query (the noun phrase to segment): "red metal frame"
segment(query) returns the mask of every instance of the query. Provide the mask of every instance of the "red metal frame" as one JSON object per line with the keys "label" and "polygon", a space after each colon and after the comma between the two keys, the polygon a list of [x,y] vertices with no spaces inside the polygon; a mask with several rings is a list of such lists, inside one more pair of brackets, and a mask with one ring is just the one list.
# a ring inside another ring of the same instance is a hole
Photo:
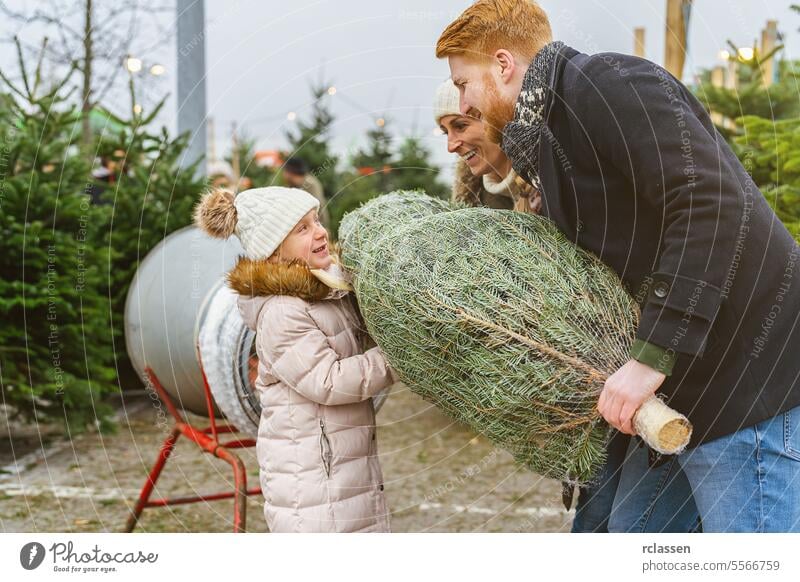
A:
{"label": "red metal frame", "polygon": [[[179,411],[167,393],[153,370],[149,366],[145,370],[146,375],[159,397],[175,420],[174,426],[162,445],[157,458],[144,485],[134,508],[125,526],[125,532],[132,532],[136,525],[143,510],[147,507],[159,507],[234,498],[234,517],[233,532],[238,533],[246,531],[246,496],[251,495],[261,495],[261,487],[247,490],[247,477],[244,464],[240,457],[229,450],[255,446],[256,441],[252,439],[234,439],[221,443],[218,435],[228,433],[238,433],[237,429],[229,424],[217,426],[213,409],[213,400],[205,373],[201,366],[210,427],[200,428],[191,425]],[[150,496],[159,477],[181,433],[205,451],[231,464],[234,475],[234,490],[230,491],[197,496],[155,499],[151,500]]]}

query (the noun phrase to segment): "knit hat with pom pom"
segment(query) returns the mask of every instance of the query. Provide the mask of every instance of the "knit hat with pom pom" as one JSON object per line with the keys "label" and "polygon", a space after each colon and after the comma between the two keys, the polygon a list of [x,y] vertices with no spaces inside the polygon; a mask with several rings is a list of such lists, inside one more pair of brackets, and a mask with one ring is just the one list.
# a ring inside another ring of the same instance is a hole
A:
{"label": "knit hat with pom pom", "polygon": [[237,195],[223,189],[216,189],[205,194],[194,210],[194,221],[197,226],[212,237],[225,239],[236,233],[248,258],[256,260],[269,258],[301,219],[311,210],[319,207],[319,201],[312,195],[300,189],[279,187],[268,187],[245,190]]}

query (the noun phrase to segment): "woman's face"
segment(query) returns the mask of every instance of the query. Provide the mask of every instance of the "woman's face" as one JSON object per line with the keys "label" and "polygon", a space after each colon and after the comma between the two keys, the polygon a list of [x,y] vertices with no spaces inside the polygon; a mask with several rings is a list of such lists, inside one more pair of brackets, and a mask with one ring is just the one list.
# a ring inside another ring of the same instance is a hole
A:
{"label": "woman's face", "polygon": [[303,260],[313,269],[325,269],[331,265],[332,261],[328,247],[328,234],[325,228],[320,223],[316,209],[311,209],[298,223],[284,240],[271,258],[272,261],[288,262],[297,259]]}
{"label": "woman's face", "polygon": [[440,118],[440,129],[446,134],[449,152],[458,154],[465,162],[473,175],[480,176],[491,173],[499,174],[506,160],[505,155],[497,144],[493,143],[487,138],[482,121],[473,117],[461,115],[448,115]]}

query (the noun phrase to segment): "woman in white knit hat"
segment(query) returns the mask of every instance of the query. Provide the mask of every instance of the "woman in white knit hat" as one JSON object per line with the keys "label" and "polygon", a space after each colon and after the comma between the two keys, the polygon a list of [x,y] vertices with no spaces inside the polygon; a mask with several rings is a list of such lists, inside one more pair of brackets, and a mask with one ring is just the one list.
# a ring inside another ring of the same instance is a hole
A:
{"label": "woman in white knit hat", "polygon": [[459,106],[459,90],[448,78],[437,89],[434,100],[434,118],[441,131],[446,134],[449,152],[458,154],[459,158],[456,165],[452,196],[453,201],[472,206],[482,206],[538,213],[541,203],[540,194],[513,171],[510,161],[497,144],[489,140],[485,133],[483,121],[474,117],[461,114]]}
{"label": "woman in white knit hat", "polygon": [[333,259],[328,244],[328,234],[318,219],[319,202],[315,197],[300,189],[272,187],[247,190],[236,195],[221,189],[206,194],[195,210],[195,223],[212,237],[226,238],[236,233],[246,251],[228,275],[229,285],[239,294],[238,305],[246,324],[257,332],[256,342],[259,364],[256,386],[262,407],[257,444],[265,516],[271,532],[389,532],[389,524],[382,475],[377,455],[375,416],[371,397],[394,383],[394,376],[382,354],[367,335],[337,263]]}

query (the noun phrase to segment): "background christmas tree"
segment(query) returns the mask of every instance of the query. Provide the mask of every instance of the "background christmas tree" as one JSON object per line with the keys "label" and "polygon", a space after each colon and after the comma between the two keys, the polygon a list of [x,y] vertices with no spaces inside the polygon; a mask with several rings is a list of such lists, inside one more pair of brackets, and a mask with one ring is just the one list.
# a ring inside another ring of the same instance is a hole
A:
{"label": "background christmas tree", "polygon": [[[776,73],[773,83],[766,82],[766,64],[777,59],[783,47],[779,46],[766,53],[755,47],[751,58],[744,58],[738,47],[729,42],[732,50],[728,55],[730,62],[727,74],[737,76],[722,86],[712,81],[712,71],[705,71],[701,76],[701,82],[695,90],[698,97],[712,114],[712,118],[779,217],[796,238],[800,240],[800,73],[800,61],[784,59],[773,63]],[[800,6],[794,5],[792,9],[800,15]]]}
{"label": "background christmas tree", "polygon": [[[20,84],[15,84],[0,72],[7,93],[0,94],[0,180],[0,224],[7,250],[0,259],[0,314],[6,323],[0,332],[0,376],[3,400],[21,417],[36,422],[61,420],[74,431],[93,423],[109,429],[112,409],[103,398],[122,387],[141,386],[128,361],[124,337],[124,307],[128,289],[139,264],[149,251],[174,230],[191,224],[191,211],[207,180],[197,176],[196,167],[180,168],[188,137],[171,138],[166,129],[152,129],[163,102],[145,115],[132,106],[129,119],[103,112],[107,123],[93,130],[91,164],[80,146],[83,116],[70,91],[71,73],[53,88],[43,89],[40,65],[29,74],[19,50]],[[131,104],[136,103],[131,84]]]}
{"label": "background christmas tree", "polygon": [[440,171],[438,167],[430,163],[431,152],[424,145],[419,137],[409,136],[400,145],[392,174],[392,189],[403,190],[424,190],[429,196],[445,199],[449,198],[451,188],[439,180]]}
{"label": "background christmas tree", "polygon": [[192,223],[192,209],[206,185],[205,177],[198,176],[195,166],[181,168],[180,164],[189,136],[171,137],[165,127],[157,130],[150,129],[163,104],[163,100],[154,110],[143,116],[132,112],[131,119],[113,118],[118,130],[103,132],[98,138],[96,148],[98,155],[110,161],[111,180],[100,196],[106,210],[102,227],[97,229],[95,244],[110,251],[109,261],[104,265],[108,275],[106,292],[112,301],[111,312],[112,336],[118,366],[125,386],[137,382],[127,356],[124,335],[124,314],[125,302],[130,284],[140,263],[156,245],[173,231]]}
{"label": "background christmas tree", "polygon": [[233,168],[238,167],[239,169],[242,184],[240,189],[264,187],[275,184],[279,179],[275,172],[270,168],[259,165],[255,159],[257,139],[242,131],[237,137],[231,152],[225,159]]}
{"label": "background christmas tree", "polygon": [[330,143],[331,129],[335,119],[328,100],[330,85],[322,80],[311,85],[312,101],[310,121],[297,120],[297,131],[285,133],[289,146],[286,156],[295,156],[303,159],[307,163],[311,173],[322,183],[325,194],[329,199],[337,189],[339,181],[336,167],[340,158],[334,153]]}
{"label": "background christmas tree", "polygon": [[396,190],[420,190],[432,196],[445,199],[449,196],[450,188],[439,180],[439,169],[428,161],[432,153],[424,146],[420,138],[412,136],[407,137],[396,147],[396,140],[390,130],[390,121],[383,117],[377,119],[374,127],[367,131],[367,143],[355,153],[350,162],[351,169],[343,174],[341,191],[334,196],[330,206],[332,226],[335,234],[343,216],[376,196]]}
{"label": "background christmas tree", "polygon": [[796,239],[800,242],[800,118],[780,120],[772,120],[754,116],[747,116],[737,119],[742,128],[742,134],[733,138],[740,158],[778,216],[784,223]]}
{"label": "background christmas tree", "polygon": [[88,192],[92,186],[90,167],[79,153],[81,115],[76,106],[67,104],[69,75],[55,87],[43,89],[40,66],[33,72],[27,71],[20,52],[21,81],[17,86],[1,75],[7,92],[0,96],[0,225],[5,248],[0,257],[0,314],[0,372],[2,399],[21,418],[36,422],[61,421],[71,431],[80,431],[90,424],[108,429],[111,408],[103,403],[103,396],[116,390],[109,317],[109,301],[103,290],[106,277],[107,250],[92,243],[93,232],[104,222],[104,209],[93,206]]}

